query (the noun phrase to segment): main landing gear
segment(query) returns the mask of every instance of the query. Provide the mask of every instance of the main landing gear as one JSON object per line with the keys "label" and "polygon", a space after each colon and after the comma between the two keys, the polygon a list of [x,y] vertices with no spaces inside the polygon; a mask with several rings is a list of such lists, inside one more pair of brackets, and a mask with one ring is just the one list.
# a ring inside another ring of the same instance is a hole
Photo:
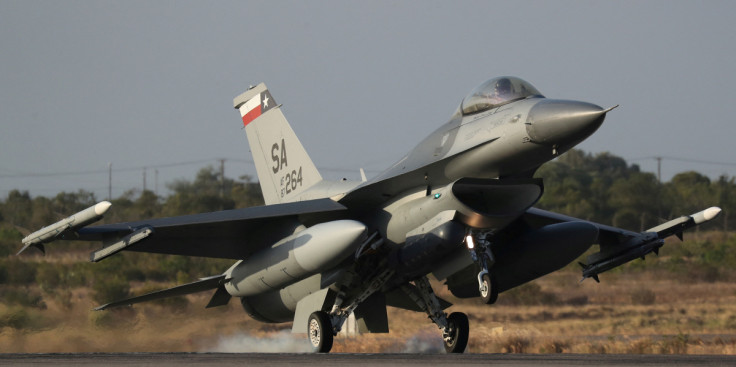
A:
{"label": "main landing gear", "polygon": [[486,238],[491,234],[487,232],[480,232],[474,235],[473,232],[467,236],[465,242],[473,260],[481,270],[478,274],[479,291],[482,301],[486,304],[491,304],[495,303],[498,297],[498,290],[494,279],[490,275],[489,270],[495,263],[495,258],[490,249],[490,242]]}
{"label": "main landing gear", "polygon": [[[469,337],[469,322],[467,317],[464,313],[456,312],[448,315],[443,311],[439,300],[434,293],[427,278],[423,277],[414,281],[415,287],[407,283],[400,288],[425,311],[433,322],[441,329],[446,353],[463,353],[466,349]],[[339,332],[347,317],[357,306],[361,302],[381,287],[394,272],[387,271],[375,278],[370,286],[347,307],[341,308],[341,301],[340,296],[330,313],[322,311],[313,312],[308,319],[308,338],[315,352],[320,353],[328,353],[331,349],[335,335]]]}
{"label": "main landing gear", "polygon": [[364,301],[383,286],[394,274],[394,270],[385,270],[372,279],[368,287],[356,297],[346,306],[342,308],[344,300],[342,292],[338,294],[333,307],[329,313],[322,311],[313,312],[308,319],[308,337],[314,351],[318,353],[328,353],[331,349],[335,335],[339,332],[350,314],[355,310],[360,303]]}
{"label": "main landing gear", "polygon": [[427,313],[430,318],[442,331],[445,349],[447,353],[463,353],[467,345],[469,336],[469,324],[467,316],[463,313],[456,312],[448,315],[443,311],[438,299],[434,293],[428,280],[425,276],[414,281],[416,288],[411,287],[407,284],[400,288],[415,301],[419,307]]}

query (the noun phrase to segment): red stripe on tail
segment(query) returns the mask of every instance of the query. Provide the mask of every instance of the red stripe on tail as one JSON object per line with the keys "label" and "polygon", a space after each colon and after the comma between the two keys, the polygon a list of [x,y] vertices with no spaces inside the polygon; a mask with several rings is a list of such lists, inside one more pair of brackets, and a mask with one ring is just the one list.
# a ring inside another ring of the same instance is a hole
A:
{"label": "red stripe on tail", "polygon": [[243,122],[244,126],[246,126],[255,119],[261,116],[261,109],[260,105],[254,108],[242,117]]}

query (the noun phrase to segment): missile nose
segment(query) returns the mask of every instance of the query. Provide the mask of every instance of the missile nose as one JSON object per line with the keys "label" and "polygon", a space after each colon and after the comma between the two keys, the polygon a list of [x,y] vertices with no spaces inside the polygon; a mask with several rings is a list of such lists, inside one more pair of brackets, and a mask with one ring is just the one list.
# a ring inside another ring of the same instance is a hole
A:
{"label": "missile nose", "polygon": [[108,201],[103,201],[101,202],[100,202],[94,206],[94,210],[96,215],[102,215],[109,209],[112,204]]}
{"label": "missile nose", "polygon": [[721,208],[717,207],[711,207],[693,215],[692,216],[696,224],[701,224],[711,220],[718,216],[721,212]]}
{"label": "missile nose", "polygon": [[596,131],[601,125],[606,115],[611,109],[604,109],[597,105],[578,101],[556,100],[542,100],[530,110],[526,124],[527,133],[533,142],[554,145],[572,146],[582,141]]}

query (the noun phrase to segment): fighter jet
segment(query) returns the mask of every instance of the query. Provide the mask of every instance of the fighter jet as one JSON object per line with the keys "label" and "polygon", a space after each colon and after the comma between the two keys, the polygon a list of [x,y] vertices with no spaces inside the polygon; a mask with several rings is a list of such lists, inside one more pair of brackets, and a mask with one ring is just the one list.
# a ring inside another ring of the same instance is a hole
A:
{"label": "fighter jet", "polygon": [[102,241],[102,248],[91,253],[90,261],[96,262],[125,251],[209,257],[237,260],[229,269],[188,284],[99,306],[99,310],[201,291],[215,291],[206,307],[226,306],[233,296],[239,299],[246,313],[256,320],[272,323],[292,322],[292,332],[305,334],[316,352],[328,352],[350,313],[354,313],[361,332],[388,333],[387,306],[426,313],[440,330],[447,353],[463,353],[470,335],[468,317],[462,312],[447,314],[444,310],[452,304],[435,295],[428,276],[438,279],[458,298],[478,297],[487,304],[495,303],[498,294],[562,268],[596,245],[600,247],[583,265],[583,278],[599,279],[598,274],[660,249],[665,238],[715,218],[721,211],[716,206],[639,233],[533,208],[543,193],[543,180],[532,176],[539,167],[583,141],[600,127],[610,109],[586,102],[545,98],[533,85],[517,77],[491,78],[470,92],[449,119],[393,165],[372,179],[359,181],[324,181],[265,84],[256,85],[234,99],[248,139],[266,205],[201,214],[86,227],[101,218],[111,205],[105,201],[26,237],[21,252],[31,246],[44,250],[44,244],[56,240]]}

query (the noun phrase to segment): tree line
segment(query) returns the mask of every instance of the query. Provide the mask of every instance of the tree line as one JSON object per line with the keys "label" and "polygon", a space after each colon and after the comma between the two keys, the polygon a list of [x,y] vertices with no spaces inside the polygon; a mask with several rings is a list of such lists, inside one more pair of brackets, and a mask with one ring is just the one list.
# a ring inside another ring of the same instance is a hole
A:
{"label": "tree line", "polygon": [[[127,253],[93,264],[83,260],[89,252],[99,249],[100,244],[84,242],[63,242],[46,247],[51,256],[39,257],[37,251],[31,248],[21,256],[14,256],[21,247],[21,239],[27,234],[95,204],[98,200],[93,193],[82,190],[75,192],[62,192],[53,197],[31,197],[27,191],[13,190],[0,203],[0,328],[7,326],[22,328],[32,321],[27,310],[45,307],[45,299],[53,299],[60,305],[72,307],[72,288],[91,287],[93,301],[100,304],[130,296],[130,282],[147,282],[148,286],[136,293],[144,293],[157,289],[156,283],[186,283],[203,276],[220,274],[233,263],[229,260],[137,253]],[[107,212],[101,223],[111,223],[157,217],[173,216],[248,207],[263,204],[260,187],[246,176],[235,179],[224,177],[212,166],[200,170],[193,181],[179,180],[168,184],[171,194],[163,198],[150,191],[128,191],[119,197],[111,200],[113,209]],[[178,307],[186,306],[186,299],[179,298],[161,301]],[[79,261],[70,262],[61,260],[59,254],[73,253]]]}
{"label": "tree line", "polygon": [[[640,171],[638,165],[630,165],[623,159],[609,153],[592,154],[577,150],[572,150],[555,160],[542,166],[535,175],[544,179],[545,192],[537,207],[584,219],[638,231],[655,226],[668,219],[696,212],[711,206],[720,206],[723,210],[720,218],[698,230],[724,231],[720,239],[669,245],[671,256],[665,261],[647,259],[647,268],[669,271],[673,274],[683,274],[688,279],[703,279],[711,281],[733,276],[731,269],[736,268],[736,253],[730,250],[736,243],[736,237],[724,234],[730,230],[728,213],[736,209],[736,183],[734,177],[721,176],[716,181],[694,171],[677,174],[668,182],[660,183],[654,174]],[[99,200],[89,191],[61,192],[54,197],[30,196],[27,191],[13,190],[0,203],[0,303],[15,303],[27,307],[42,307],[44,297],[53,297],[61,304],[69,303],[72,287],[92,286],[94,300],[101,303],[130,296],[130,281],[184,283],[204,276],[220,274],[233,262],[225,260],[139,253],[125,253],[94,264],[82,261],[72,263],[55,260],[56,256],[40,257],[32,255],[13,256],[21,246],[21,239],[28,233],[95,204]],[[205,167],[199,171],[193,181],[180,180],[167,184],[171,194],[159,197],[151,191],[129,191],[112,200],[113,207],[105,216],[103,223],[111,223],[149,218],[183,215],[263,205],[259,184],[246,176],[235,179],[224,177],[213,167]],[[71,242],[49,246],[49,251],[75,252],[81,256],[99,248],[99,244]],[[5,322],[0,311],[0,327]],[[638,269],[636,263],[628,269]],[[683,273],[685,265],[690,269]]]}
{"label": "tree line", "polygon": [[557,159],[542,166],[534,176],[544,178],[544,195],[536,206],[545,209],[584,219],[637,231],[642,231],[679,216],[692,214],[712,206],[720,206],[723,210],[720,217],[714,222],[700,228],[729,231],[729,213],[736,209],[736,178],[724,175],[713,181],[706,176],[694,171],[683,172],[676,175],[668,182],[659,182],[656,176],[652,173],[641,171],[638,165],[629,165],[623,158],[607,153],[592,154],[577,150],[571,150]]}
{"label": "tree line", "polygon": [[[691,214],[714,205],[723,208],[722,217],[708,228],[729,231],[728,213],[736,208],[736,177],[722,176],[715,180],[694,171],[683,172],[676,175],[668,182],[659,182],[653,173],[642,172],[638,165],[630,165],[622,158],[609,153],[592,154],[573,149],[557,159],[542,166],[534,176],[544,178],[544,194],[536,206],[545,209],[584,219],[634,230],[646,229],[678,216]],[[200,170],[193,181],[179,180],[166,184],[171,193],[167,196],[158,196],[151,191],[129,190],[119,197],[111,200],[114,208],[105,215],[104,223],[136,220],[155,217],[182,215],[263,205],[259,184],[246,175],[237,179],[225,177],[211,165]],[[62,192],[51,198],[41,196],[31,197],[27,191],[13,190],[0,203],[0,224],[17,228],[38,229],[94,204],[99,200],[89,191]]]}

